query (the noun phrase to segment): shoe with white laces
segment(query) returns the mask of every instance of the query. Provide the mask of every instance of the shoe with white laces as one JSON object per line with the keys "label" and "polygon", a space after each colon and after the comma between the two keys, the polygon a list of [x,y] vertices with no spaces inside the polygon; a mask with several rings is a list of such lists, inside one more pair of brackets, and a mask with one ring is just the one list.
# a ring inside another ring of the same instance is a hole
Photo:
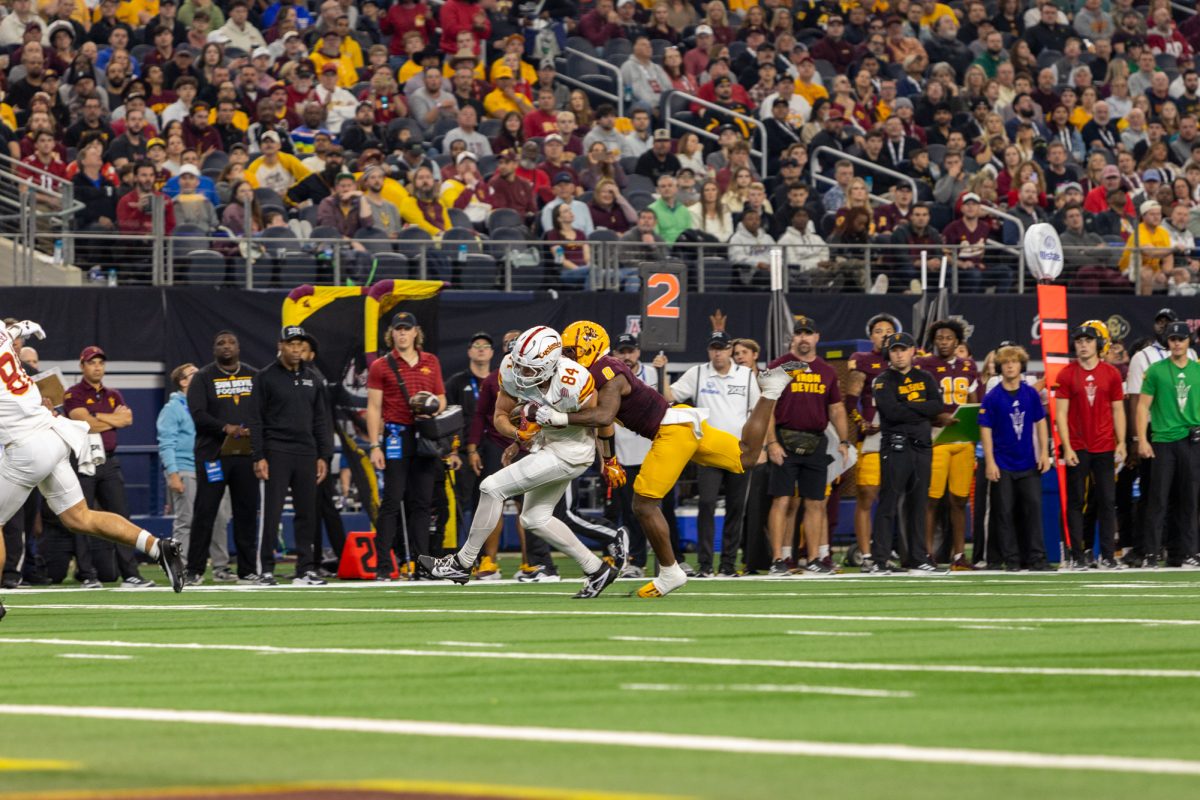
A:
{"label": "shoe with white laces", "polygon": [[303,574],[297,576],[291,581],[291,585],[296,586],[310,587],[319,586],[324,586],[328,585],[326,581],[319,576],[315,571],[308,571]]}
{"label": "shoe with white laces", "polygon": [[458,584],[465,584],[471,579],[470,571],[463,568],[455,553],[439,558],[425,555],[419,556],[418,562],[423,571],[428,575],[436,579],[449,580]]}
{"label": "shoe with white laces", "polygon": [[599,596],[601,592],[615,581],[619,573],[615,568],[608,564],[603,564],[597,571],[587,576],[583,587],[572,598],[577,599],[592,599]]}
{"label": "shoe with white laces", "polygon": [[147,589],[155,586],[155,582],[151,580],[143,578],[139,576],[132,576],[122,580],[121,588],[128,589]]}
{"label": "shoe with white laces", "polygon": [[628,559],[629,541],[629,532],[625,526],[621,526],[617,529],[615,539],[604,547],[605,554],[602,560],[620,571],[624,568]]}

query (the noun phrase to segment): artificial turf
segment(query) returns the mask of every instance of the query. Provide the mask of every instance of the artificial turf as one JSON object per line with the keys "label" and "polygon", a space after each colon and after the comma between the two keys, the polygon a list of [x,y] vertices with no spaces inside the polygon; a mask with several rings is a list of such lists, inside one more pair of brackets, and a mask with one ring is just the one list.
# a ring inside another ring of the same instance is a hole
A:
{"label": "artificial turf", "polygon": [[[208,710],[727,736],[829,743],[856,743],[1195,760],[1198,677],[936,672],[837,668],[839,662],[1027,668],[1200,670],[1200,625],[1153,624],[1175,620],[1200,622],[1200,573],[1164,572],[951,575],[942,577],[693,581],[670,597],[650,602],[626,596],[641,583],[620,581],[594,602],[570,600],[576,581],[545,585],[473,584],[464,588],[426,584],[262,590],[8,592],[9,616],[0,626],[0,704]],[[438,780],[522,787],[723,798],[823,796],[856,798],[1197,797],[1200,776],[711,752],[601,745],[92,719],[0,713],[0,798],[12,793],[359,779]],[[16,639],[423,651],[419,654],[345,654],[127,648],[20,641]],[[55,759],[76,763],[76,770],[5,770],[4,759]],[[892,691],[900,696],[860,697],[786,691],[798,685]],[[498,654],[631,655],[623,662],[494,658]],[[641,660],[674,656],[818,663],[684,664]],[[63,657],[67,654],[130,656],[126,661]],[[679,641],[628,641],[611,637],[649,637]]]}

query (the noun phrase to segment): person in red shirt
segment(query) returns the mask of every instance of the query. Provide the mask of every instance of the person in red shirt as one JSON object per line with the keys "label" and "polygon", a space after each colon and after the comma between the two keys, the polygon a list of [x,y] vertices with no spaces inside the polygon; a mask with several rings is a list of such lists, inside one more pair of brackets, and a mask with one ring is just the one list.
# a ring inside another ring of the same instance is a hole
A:
{"label": "person in red shirt", "polygon": [[1090,567],[1085,553],[1092,541],[1091,534],[1084,531],[1083,505],[1088,495],[1086,485],[1089,478],[1094,491],[1094,502],[1099,523],[1100,545],[1099,568],[1104,569],[1120,569],[1114,555],[1116,525],[1115,506],[1115,468],[1125,457],[1125,430],[1124,395],[1121,375],[1117,368],[1099,359],[1109,342],[1097,323],[1088,322],[1073,331],[1076,359],[1059,373],[1055,398],[1057,431],[1063,444],[1063,454],[1067,475],[1067,525],[1070,541],[1072,568],[1085,570]]}
{"label": "person in red shirt", "polygon": [[21,177],[51,191],[60,192],[62,182],[68,180],[66,164],[60,160],[56,152],[56,141],[54,136],[49,130],[41,130],[33,133],[34,152],[20,162],[30,169],[21,169]]}
{"label": "person in red shirt", "polygon": [[404,35],[410,31],[415,31],[421,34],[426,46],[432,41],[436,32],[436,20],[428,5],[420,0],[401,0],[392,6],[380,21],[381,32],[391,37],[390,52],[392,56],[401,56],[405,54],[403,41]]}
{"label": "person in red shirt", "polygon": [[557,115],[555,94],[552,87],[544,87],[538,90],[537,100],[535,109],[527,113],[523,120],[523,128],[527,138],[535,138],[544,137],[557,132]]}
{"label": "person in red shirt", "polygon": [[[415,316],[407,311],[393,315],[389,329],[392,347],[386,355],[376,359],[368,369],[366,422],[372,467],[384,473],[384,492],[376,518],[377,580],[390,580],[389,558],[395,548],[400,562],[413,561],[420,555],[429,553],[429,532],[436,476],[443,474],[435,457],[420,455],[414,426],[416,419],[411,401],[423,392],[436,398],[438,414],[446,408],[446,398],[439,358],[417,347],[421,332]],[[406,525],[401,542],[396,541],[397,522],[401,511],[405,514]]]}
{"label": "person in red shirt", "polygon": [[827,451],[826,427],[832,422],[840,441],[839,449],[844,460],[849,449],[848,418],[842,399],[836,371],[816,354],[816,346],[820,338],[818,326],[810,317],[798,316],[795,322],[790,350],[767,365],[769,370],[793,360],[806,364],[809,369],[793,374],[793,381],[778,401],[767,437],[767,453],[771,464],[768,488],[773,499],[767,522],[772,556],[771,575],[786,575],[789,571],[785,561],[790,555],[789,533],[794,530],[796,516],[803,501],[803,525],[808,558],[807,571],[814,574],[830,574],[835,571],[829,551],[826,505],[827,474],[830,457]]}
{"label": "person in red shirt", "polygon": [[127,260],[129,273],[138,281],[148,278],[150,238],[153,234],[152,202],[154,197],[161,198],[164,206],[163,235],[170,236],[176,226],[172,200],[155,188],[158,177],[157,167],[147,159],[137,162],[134,173],[134,188],[119,199],[116,210],[118,229],[123,233],[132,234]]}
{"label": "person in red shirt", "polygon": [[477,41],[487,41],[491,39],[492,27],[486,11],[477,0],[447,0],[440,10],[440,21],[442,32],[440,43],[441,50],[446,53],[454,53],[457,49],[456,36],[460,30],[472,30]]}

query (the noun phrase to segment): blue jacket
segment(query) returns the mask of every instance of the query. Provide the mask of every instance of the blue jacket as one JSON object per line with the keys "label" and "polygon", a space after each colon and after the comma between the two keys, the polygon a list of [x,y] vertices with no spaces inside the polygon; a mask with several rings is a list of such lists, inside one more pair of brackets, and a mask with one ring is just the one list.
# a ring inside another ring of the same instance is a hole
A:
{"label": "blue jacket", "polygon": [[172,393],[157,417],[157,436],[159,453],[164,472],[168,474],[176,472],[195,472],[195,426],[187,405],[186,395],[177,391]]}

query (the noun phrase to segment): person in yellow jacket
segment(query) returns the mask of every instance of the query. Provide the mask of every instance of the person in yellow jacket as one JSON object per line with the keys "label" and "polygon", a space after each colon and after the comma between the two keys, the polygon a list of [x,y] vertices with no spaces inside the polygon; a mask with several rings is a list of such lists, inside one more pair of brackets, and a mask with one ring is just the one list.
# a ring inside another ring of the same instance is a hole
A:
{"label": "person in yellow jacket", "polygon": [[281,151],[281,141],[278,132],[270,130],[262,134],[260,141],[261,155],[246,166],[245,179],[255,188],[263,187],[272,189],[281,197],[285,197],[289,188],[311,174],[296,157]]}
{"label": "person in yellow jacket", "polygon": [[124,23],[135,29],[145,26],[148,21],[159,14],[159,0],[119,0],[116,16],[119,21]]}
{"label": "person in yellow jacket", "polygon": [[[337,30],[332,30],[327,32],[310,55],[310,59],[317,74],[321,74],[323,68],[328,62],[336,65],[338,69],[338,86],[349,89],[353,87],[358,81],[358,73],[350,59],[344,56],[341,50],[343,38]],[[361,49],[359,49],[359,58],[361,64]]]}
{"label": "person in yellow jacket", "polygon": [[413,191],[398,207],[402,218],[406,224],[417,226],[436,238],[452,226],[447,207],[438,194],[432,169],[425,164],[414,170],[412,183]]}
{"label": "person in yellow jacket", "polygon": [[[361,69],[364,65],[364,59],[361,47],[354,38],[350,30],[348,17],[342,16],[337,19],[335,31],[341,38],[339,53],[343,59],[348,59],[355,69]],[[314,46],[315,51],[323,50],[324,38],[317,40]]]}
{"label": "person in yellow jacket", "polygon": [[520,33],[513,33],[504,39],[504,53],[502,57],[493,62],[489,82],[495,83],[498,69],[505,65],[512,69],[515,76],[519,76],[518,83],[524,83],[533,86],[537,81],[537,73],[535,67],[523,60],[525,39]]}

